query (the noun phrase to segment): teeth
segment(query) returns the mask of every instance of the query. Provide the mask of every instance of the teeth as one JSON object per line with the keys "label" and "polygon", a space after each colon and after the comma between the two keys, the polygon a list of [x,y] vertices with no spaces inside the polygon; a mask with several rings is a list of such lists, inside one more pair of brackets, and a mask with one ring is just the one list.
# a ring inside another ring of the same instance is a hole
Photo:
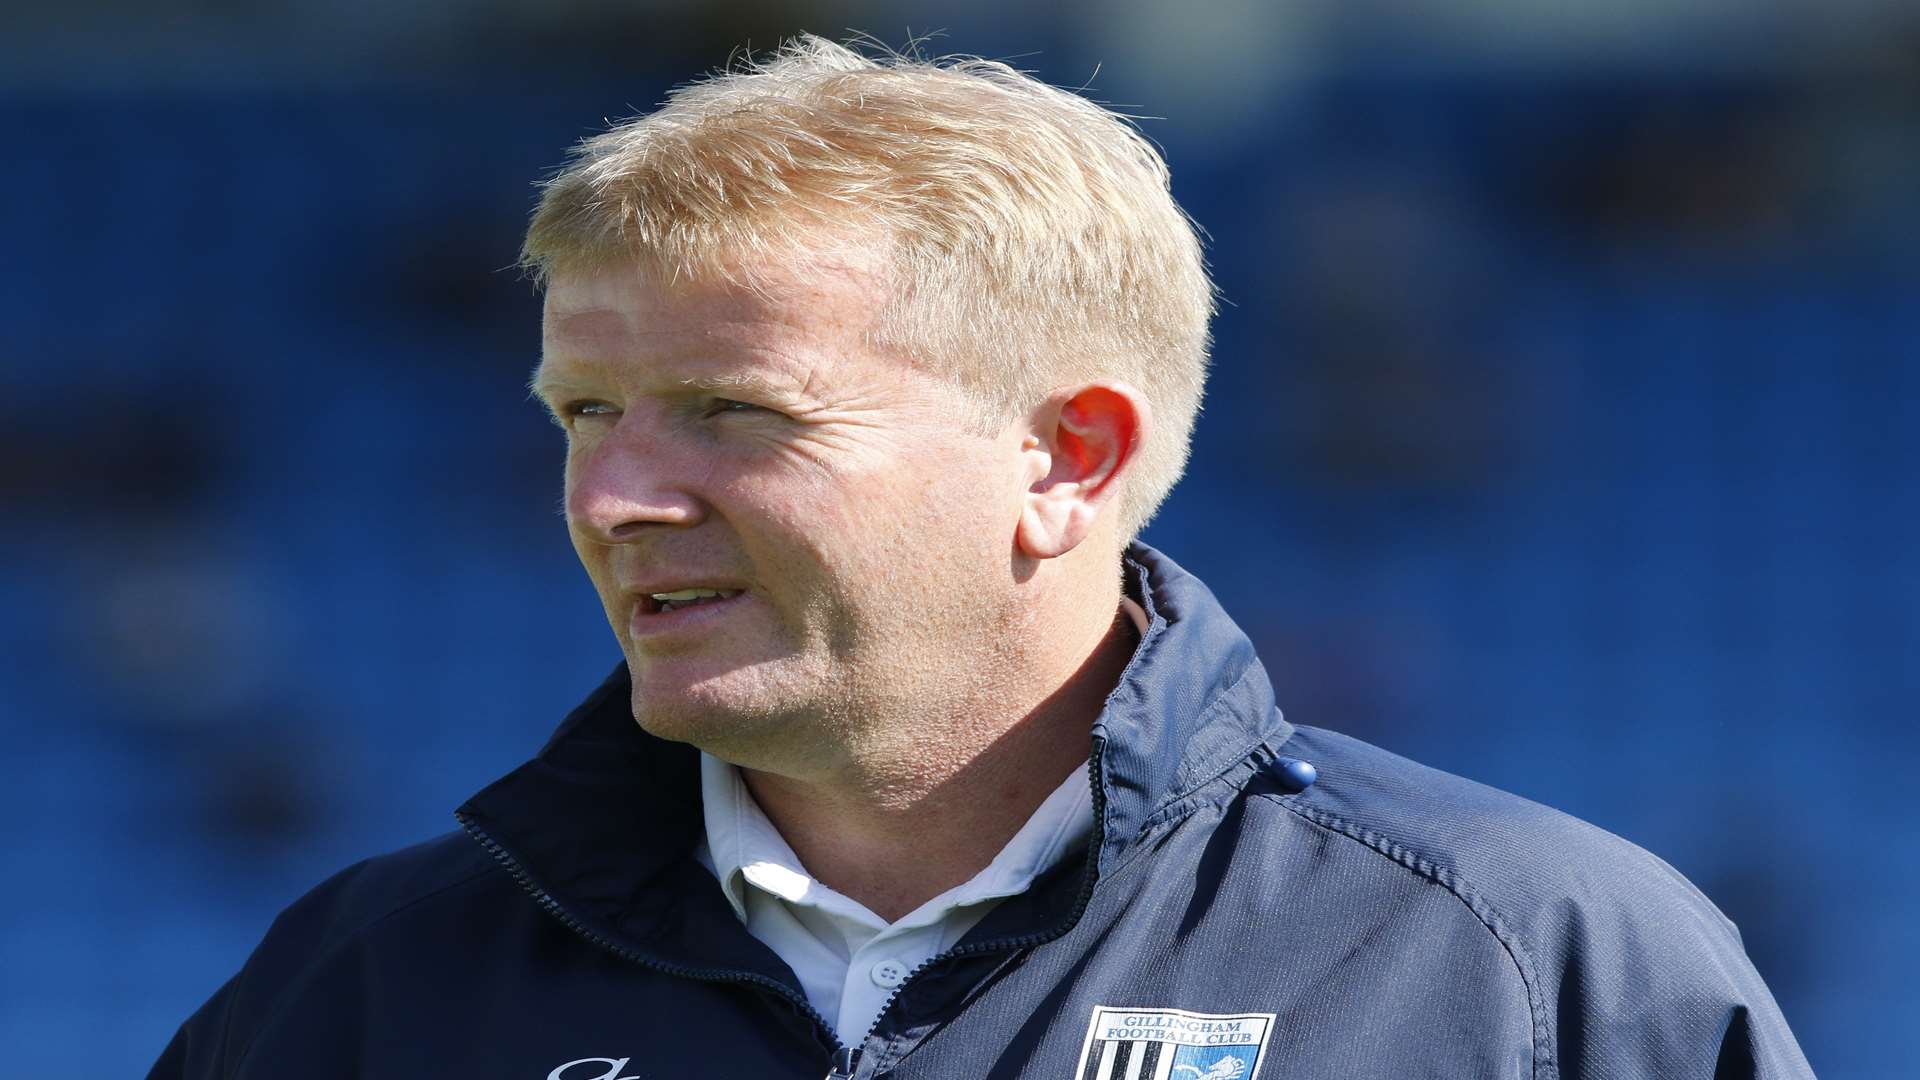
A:
{"label": "teeth", "polygon": [[649,594],[654,600],[662,602],[680,602],[715,597],[728,598],[738,594],[739,590],[693,588],[670,592]]}
{"label": "teeth", "polygon": [[649,594],[657,604],[661,613],[669,612],[681,607],[699,603],[709,599],[725,599],[738,595],[741,590],[733,589],[690,588],[676,591]]}

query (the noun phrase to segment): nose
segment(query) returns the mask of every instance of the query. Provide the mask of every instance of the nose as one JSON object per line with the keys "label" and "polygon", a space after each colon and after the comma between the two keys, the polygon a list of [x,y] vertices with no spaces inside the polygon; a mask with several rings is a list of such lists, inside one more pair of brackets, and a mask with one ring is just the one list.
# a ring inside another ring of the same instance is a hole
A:
{"label": "nose", "polygon": [[565,507],[571,530],[601,545],[627,543],[663,527],[693,527],[705,519],[708,507],[695,491],[705,472],[693,455],[676,450],[662,440],[641,434],[624,424],[594,445],[571,453],[567,465]]}

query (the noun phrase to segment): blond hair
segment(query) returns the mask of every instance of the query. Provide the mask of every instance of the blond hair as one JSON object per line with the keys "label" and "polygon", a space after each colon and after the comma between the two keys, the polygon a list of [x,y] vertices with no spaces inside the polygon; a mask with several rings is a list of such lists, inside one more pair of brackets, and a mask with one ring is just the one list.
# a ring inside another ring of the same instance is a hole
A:
{"label": "blond hair", "polygon": [[673,92],[663,107],[580,143],[564,170],[545,185],[525,240],[521,263],[541,281],[633,261],[668,280],[751,277],[752,269],[834,254],[880,254],[895,298],[881,318],[880,338],[959,383],[980,406],[978,420],[1004,424],[1040,404],[1056,388],[1099,379],[1124,380],[1146,396],[1154,418],[1120,501],[1119,537],[1132,539],[1182,475],[1203,390],[1214,298],[1195,227],[1171,198],[1166,163],[1125,117],[996,62],[975,58],[929,60],[890,53],[874,56],[812,36],[801,36],[764,62],[750,62]]}

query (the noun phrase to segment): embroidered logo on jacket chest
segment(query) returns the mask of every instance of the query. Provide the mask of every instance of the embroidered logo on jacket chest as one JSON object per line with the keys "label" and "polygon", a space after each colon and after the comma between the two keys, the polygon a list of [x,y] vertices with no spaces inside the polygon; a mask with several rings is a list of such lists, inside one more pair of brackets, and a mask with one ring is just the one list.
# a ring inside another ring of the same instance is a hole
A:
{"label": "embroidered logo on jacket chest", "polygon": [[1272,1013],[1207,1014],[1171,1009],[1098,1007],[1094,1009],[1074,1080],[1255,1080],[1274,1018]]}

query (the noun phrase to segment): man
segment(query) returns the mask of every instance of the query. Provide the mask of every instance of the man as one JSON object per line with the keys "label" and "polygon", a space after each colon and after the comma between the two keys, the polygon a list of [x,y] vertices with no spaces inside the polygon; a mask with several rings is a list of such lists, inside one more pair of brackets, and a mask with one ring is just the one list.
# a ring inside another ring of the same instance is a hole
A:
{"label": "man", "polygon": [[1194,231],[1168,195],[1164,163],[1131,128],[1089,102],[989,63],[875,59],[808,37],[765,64],[682,90],[661,110],[590,141],[545,192],[525,253],[547,288],[543,352],[533,389],[565,430],[567,526],[626,658],[534,759],[460,808],[464,831],[348,869],[287,910],[240,974],[180,1031],[155,1077],[522,1077],[555,1080],[811,1077],[1301,1080],[1316,1077],[1802,1077],[1812,1075],[1729,922],[1671,869],[1626,843],[1551,811],[1282,717],[1253,650],[1200,582],[1133,538],[1179,476],[1201,392],[1212,298]]}

